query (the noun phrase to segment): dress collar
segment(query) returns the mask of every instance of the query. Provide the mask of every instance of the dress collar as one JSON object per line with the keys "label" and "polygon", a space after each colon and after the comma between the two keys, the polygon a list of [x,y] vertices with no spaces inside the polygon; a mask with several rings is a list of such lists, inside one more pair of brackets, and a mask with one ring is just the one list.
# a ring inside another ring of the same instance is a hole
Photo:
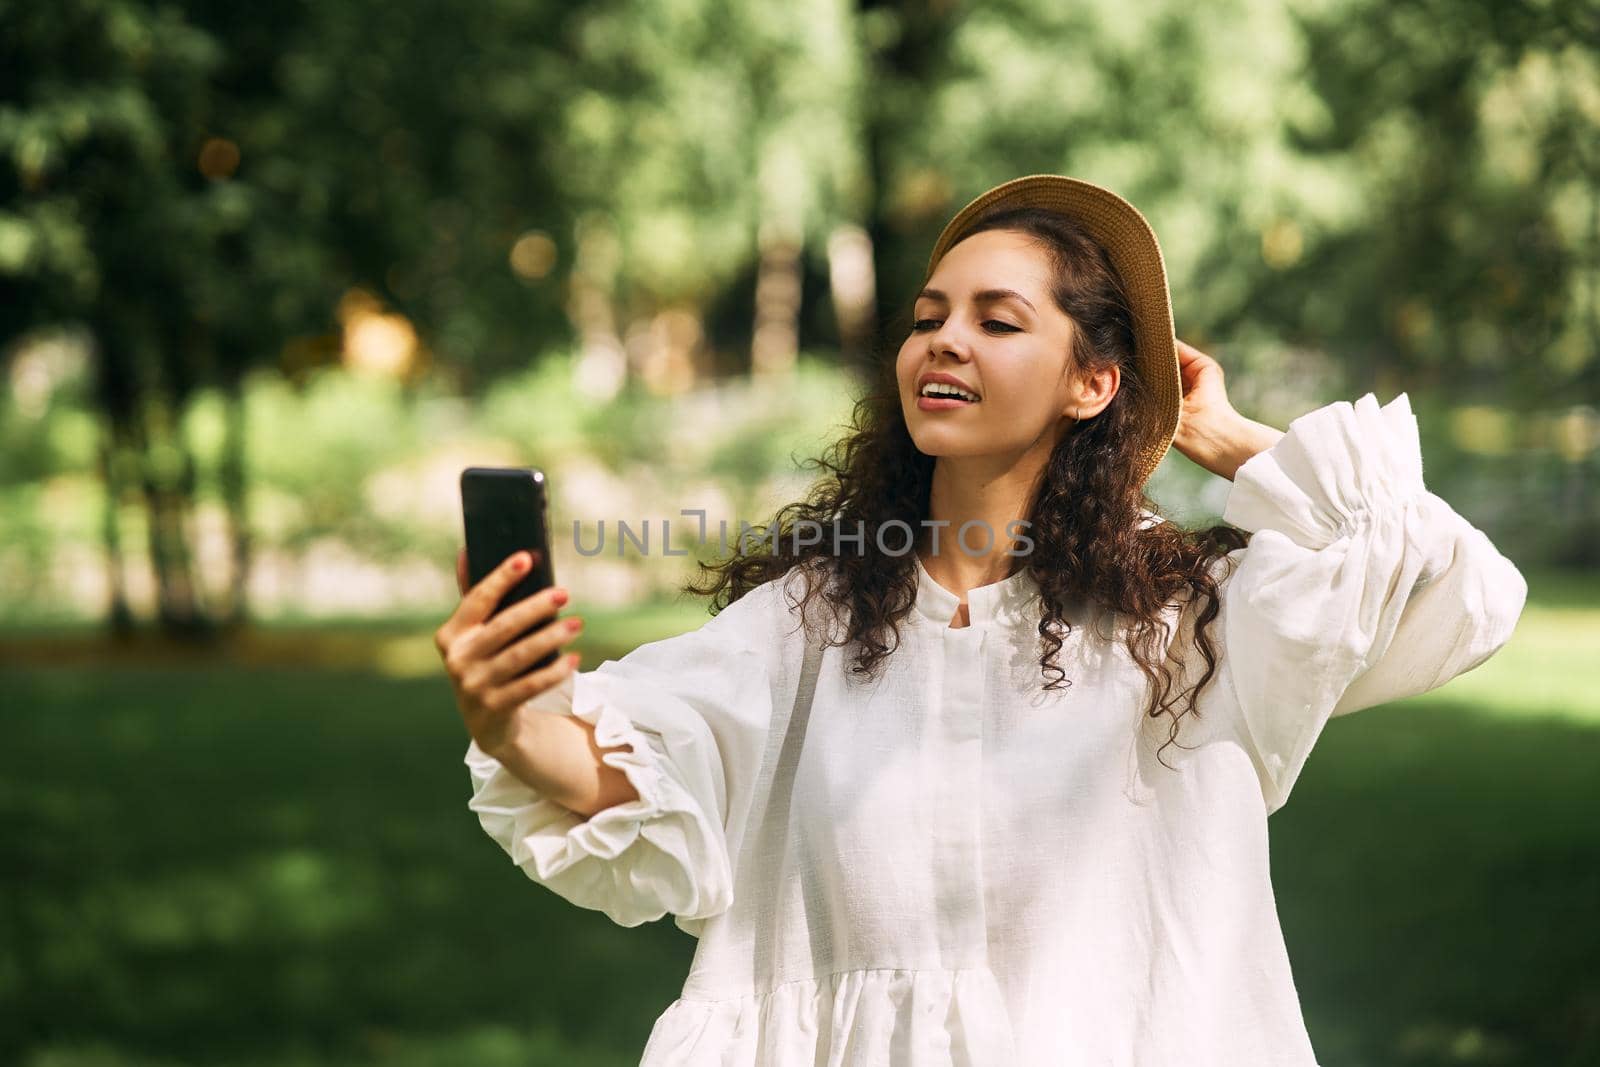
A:
{"label": "dress collar", "polygon": [[[996,621],[1010,623],[1037,619],[1037,600],[1040,589],[1026,564],[1006,579],[968,590],[967,597],[969,618],[972,625],[981,625]],[[939,626],[949,626],[962,599],[940,585],[929,573],[918,555],[913,553],[918,579],[916,606],[921,613]]]}
{"label": "dress collar", "polygon": [[[996,622],[1036,626],[1040,615],[1040,589],[1026,562],[1017,572],[1002,580],[969,590],[967,594],[969,621],[975,626]],[[929,574],[917,553],[913,551],[918,583],[915,605],[918,611],[938,626],[948,627],[960,603],[960,597],[943,587]],[[1102,611],[1089,612],[1085,603],[1069,604],[1062,614],[1071,623],[1087,621],[1092,614],[1103,636],[1109,636],[1112,630],[1110,614]],[[1163,520],[1159,514],[1149,509],[1141,508],[1140,528],[1147,528]]]}

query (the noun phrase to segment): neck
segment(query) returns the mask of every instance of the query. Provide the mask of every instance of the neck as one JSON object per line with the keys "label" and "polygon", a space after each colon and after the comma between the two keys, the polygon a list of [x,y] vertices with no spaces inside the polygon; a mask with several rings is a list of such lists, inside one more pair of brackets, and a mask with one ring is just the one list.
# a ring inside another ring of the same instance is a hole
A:
{"label": "neck", "polygon": [[[931,525],[918,532],[918,553],[929,573],[946,588],[959,591],[980,587],[1008,577],[1026,561],[1010,552],[1018,538],[1008,531],[1009,524],[1026,518],[1042,466],[989,457],[939,458],[934,467],[927,519]],[[959,534],[964,523],[977,522],[967,530],[964,541]]]}

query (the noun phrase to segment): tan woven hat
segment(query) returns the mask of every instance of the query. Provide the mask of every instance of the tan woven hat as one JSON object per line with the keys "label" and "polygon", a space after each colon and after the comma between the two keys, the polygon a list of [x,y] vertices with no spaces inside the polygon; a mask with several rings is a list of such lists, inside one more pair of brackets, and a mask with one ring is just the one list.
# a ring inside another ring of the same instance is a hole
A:
{"label": "tan woven hat", "polygon": [[993,188],[971,201],[947,224],[933,247],[924,284],[962,230],[988,212],[1021,207],[1043,208],[1071,217],[1104,247],[1122,279],[1133,311],[1137,366],[1148,389],[1142,421],[1149,429],[1149,439],[1142,450],[1141,486],[1151,476],[1168,449],[1177,429],[1181,406],[1181,382],[1172,310],[1163,257],[1152,228],[1138,210],[1108,189],[1077,179],[1056,175],[1034,175],[1017,178]]}

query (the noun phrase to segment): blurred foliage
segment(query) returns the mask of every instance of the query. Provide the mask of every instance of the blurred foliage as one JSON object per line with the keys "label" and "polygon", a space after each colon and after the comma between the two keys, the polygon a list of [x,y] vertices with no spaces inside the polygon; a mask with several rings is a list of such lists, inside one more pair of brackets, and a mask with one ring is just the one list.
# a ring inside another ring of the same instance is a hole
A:
{"label": "blurred foliage", "polygon": [[[0,423],[9,569],[41,597],[52,530],[94,531],[107,572],[106,615],[128,629],[149,567],[156,620],[179,633],[245,619],[255,548],[297,552],[333,536],[376,558],[449,548],[384,500],[472,437],[510,457],[527,441],[573,465],[592,461],[659,501],[677,477],[656,467],[693,457],[742,509],[776,507],[796,448],[813,451],[820,429],[760,401],[743,411],[759,292],[792,267],[798,351],[841,374],[780,376],[805,414],[898,345],[933,236],[970,195],[1023,172],[1071,173],[1113,188],[1136,203],[1161,235],[1179,334],[1223,360],[1238,407],[1277,426],[1327,399],[1408,390],[1427,423],[1430,476],[1534,561],[1600,566],[1600,10],[1586,0],[1508,6],[1481,0],[1254,0],[987,4],[746,0],[443,3],[227,4],[217,1],[65,0],[48,5],[5,4],[0,56],[0,363],[11,385]],[[692,325],[693,401],[648,370],[664,318]],[[24,485],[97,478],[105,499],[63,516]],[[831,299],[868,300],[870,345],[848,336]],[[623,363],[620,393],[594,388],[592,355],[609,347]],[[201,501],[216,500],[229,543],[219,552],[200,543]],[[391,386],[328,375],[377,356]],[[1167,489],[1204,488],[1174,471]]]}
{"label": "blurred foliage", "polygon": [[[730,540],[741,518],[758,525],[806,480],[798,465],[825,446],[828,434],[847,421],[854,380],[834,362],[806,355],[789,381],[708,387],[689,395],[659,396],[633,387],[606,401],[574,389],[571,357],[554,356],[494,383],[481,397],[462,399],[429,380],[409,389],[390,378],[322,367],[296,385],[275,374],[255,372],[241,386],[251,468],[248,507],[257,566],[297,559],[330,538],[392,565],[410,560],[447,573],[461,539],[457,475],[467,465],[535,465],[546,471],[553,489],[552,532],[560,543],[574,518],[584,527],[584,544],[593,544],[595,522],[604,518],[608,527],[607,557],[615,557],[613,524],[621,518],[659,530],[662,518],[674,521],[674,550],[685,548],[682,508],[706,508],[714,546],[718,519],[727,520]],[[61,587],[69,560],[95,558],[103,502],[83,468],[92,458],[91,414],[72,388],[66,386],[37,418],[0,395],[0,435],[18,444],[6,461],[35,464],[36,475],[0,479],[0,580],[8,589],[0,620],[62,618]],[[202,475],[195,488],[195,515],[213,530],[224,500],[213,473],[223,455],[226,413],[219,390],[199,390],[185,415],[184,431]],[[138,562],[137,515],[118,519],[129,532],[128,559]],[[565,581],[582,580],[569,554],[562,552]],[[318,614],[337,604],[336,590],[318,598]],[[413,612],[423,606],[414,598],[396,605]],[[299,613],[276,602],[267,614]]]}

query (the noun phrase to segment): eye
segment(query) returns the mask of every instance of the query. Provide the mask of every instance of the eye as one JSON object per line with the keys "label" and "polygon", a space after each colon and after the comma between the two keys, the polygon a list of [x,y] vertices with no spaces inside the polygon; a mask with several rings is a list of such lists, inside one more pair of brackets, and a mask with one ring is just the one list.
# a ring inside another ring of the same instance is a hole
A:
{"label": "eye", "polygon": [[[1001,332],[1020,332],[1021,328],[999,320],[985,320],[984,326],[997,326],[1002,328]],[[919,319],[912,323],[912,332],[920,332],[932,328],[926,324],[938,322],[939,320],[932,319]]]}

